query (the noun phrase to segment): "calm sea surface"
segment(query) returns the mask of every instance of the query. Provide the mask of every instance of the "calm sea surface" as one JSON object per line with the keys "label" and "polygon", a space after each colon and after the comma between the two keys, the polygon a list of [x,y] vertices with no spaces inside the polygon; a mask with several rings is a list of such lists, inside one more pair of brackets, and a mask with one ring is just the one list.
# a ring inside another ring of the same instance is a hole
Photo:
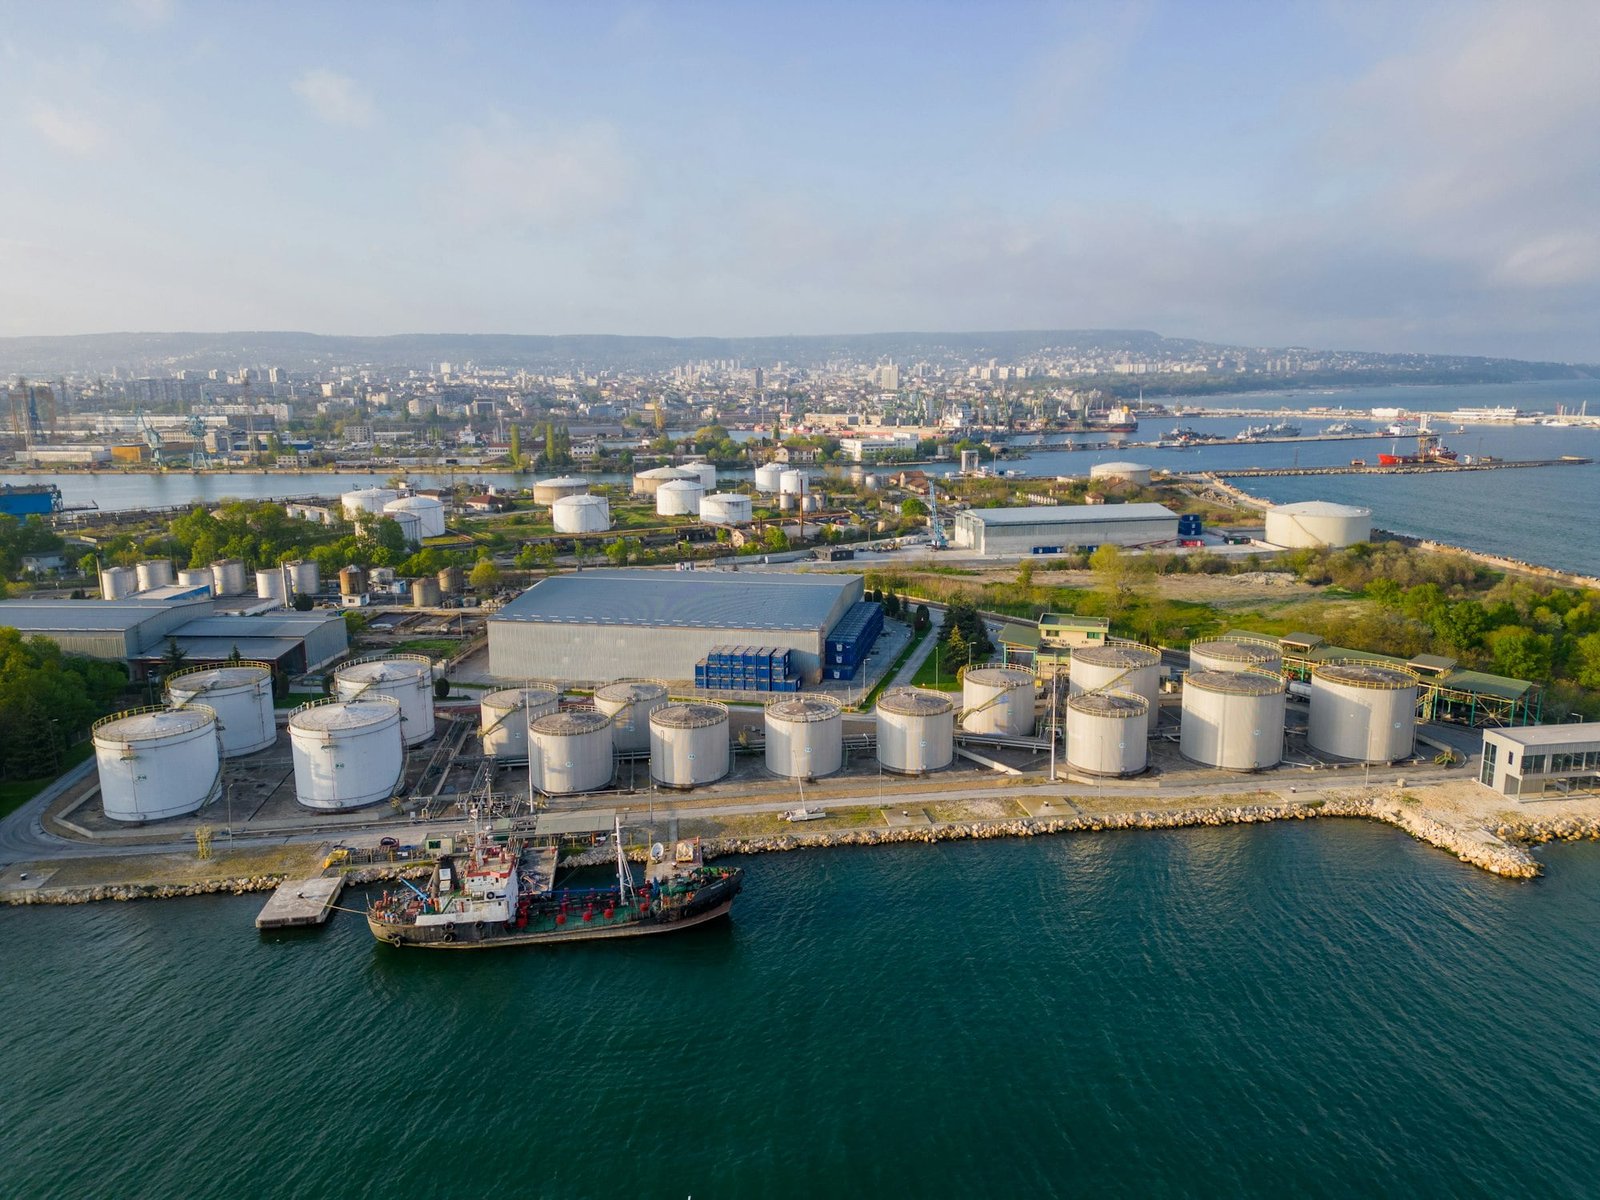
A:
{"label": "calm sea surface", "polygon": [[1550,875],[1531,884],[1500,881],[1383,827],[1328,823],[772,855],[746,861],[749,883],[731,922],[671,939],[435,957],[374,944],[359,919],[340,913],[325,930],[263,937],[251,927],[260,896],[0,911],[4,1194],[19,1197],[112,1197],[1049,1195],[1593,1196],[1600,1176],[1600,853],[1586,846],[1547,849]]}

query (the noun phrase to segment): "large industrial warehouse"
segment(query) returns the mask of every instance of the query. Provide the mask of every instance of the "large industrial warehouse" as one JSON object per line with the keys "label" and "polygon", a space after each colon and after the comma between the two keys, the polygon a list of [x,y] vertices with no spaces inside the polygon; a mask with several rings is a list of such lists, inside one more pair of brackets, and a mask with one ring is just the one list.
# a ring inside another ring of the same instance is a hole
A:
{"label": "large industrial warehouse", "polygon": [[954,545],[983,555],[1020,555],[1069,552],[1106,544],[1129,546],[1171,541],[1178,537],[1178,515],[1162,505],[1151,503],[1111,505],[1049,506],[1014,508],[974,509],[958,513],[954,521]]}
{"label": "large industrial warehouse", "polygon": [[863,598],[863,579],[855,575],[813,575],[752,571],[704,571],[594,570],[546,578],[488,619],[490,672],[505,680],[545,679],[566,682],[600,682],[639,676],[678,681],[693,680],[696,666],[716,646],[756,646],[792,649],[791,667],[807,682],[820,678],[827,636],[848,609]]}

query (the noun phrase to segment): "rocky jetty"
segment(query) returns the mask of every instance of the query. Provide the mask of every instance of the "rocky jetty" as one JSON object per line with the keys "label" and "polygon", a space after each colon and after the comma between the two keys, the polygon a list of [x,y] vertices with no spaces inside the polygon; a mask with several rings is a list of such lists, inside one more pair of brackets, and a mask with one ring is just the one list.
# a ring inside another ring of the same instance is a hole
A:
{"label": "rocky jetty", "polygon": [[[47,885],[37,889],[13,889],[0,895],[0,901],[12,905],[71,905],[105,901],[124,901],[148,899],[162,899],[219,894],[243,895],[249,893],[275,890],[287,877],[278,873],[205,880],[182,884],[110,884],[74,887],[52,887]],[[431,864],[406,863],[369,866],[347,872],[347,884],[362,884],[402,878],[421,878],[431,873]]]}

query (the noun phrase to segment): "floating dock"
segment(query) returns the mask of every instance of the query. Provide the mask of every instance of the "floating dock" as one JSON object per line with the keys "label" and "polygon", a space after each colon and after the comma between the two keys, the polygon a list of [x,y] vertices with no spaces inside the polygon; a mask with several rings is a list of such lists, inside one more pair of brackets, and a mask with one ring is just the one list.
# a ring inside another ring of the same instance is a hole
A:
{"label": "floating dock", "polygon": [[330,876],[321,876],[285,881],[276,889],[256,919],[256,928],[264,929],[319,925],[325,923],[342,891],[345,881],[343,873]]}

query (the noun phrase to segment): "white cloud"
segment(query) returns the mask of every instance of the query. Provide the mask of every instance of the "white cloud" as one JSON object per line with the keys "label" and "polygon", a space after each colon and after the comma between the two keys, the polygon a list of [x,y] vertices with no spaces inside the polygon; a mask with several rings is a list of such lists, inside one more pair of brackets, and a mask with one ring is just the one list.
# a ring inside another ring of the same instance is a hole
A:
{"label": "white cloud", "polygon": [[574,227],[613,213],[626,202],[631,171],[615,128],[606,122],[590,122],[570,128],[528,129],[503,116],[495,116],[485,123],[458,131],[450,153],[451,167],[446,206],[472,228],[512,228],[531,233]]}
{"label": "white cloud", "polygon": [[316,68],[304,72],[293,81],[292,88],[318,119],[330,124],[359,128],[372,124],[376,117],[376,108],[369,94],[351,77],[323,68]]}
{"label": "white cloud", "polygon": [[47,103],[33,102],[27,118],[34,131],[59,150],[78,157],[87,157],[102,149],[107,141],[106,132],[99,124],[84,115]]}
{"label": "white cloud", "polygon": [[148,25],[157,25],[164,24],[172,18],[174,10],[173,0],[123,0],[123,10],[137,22]]}

